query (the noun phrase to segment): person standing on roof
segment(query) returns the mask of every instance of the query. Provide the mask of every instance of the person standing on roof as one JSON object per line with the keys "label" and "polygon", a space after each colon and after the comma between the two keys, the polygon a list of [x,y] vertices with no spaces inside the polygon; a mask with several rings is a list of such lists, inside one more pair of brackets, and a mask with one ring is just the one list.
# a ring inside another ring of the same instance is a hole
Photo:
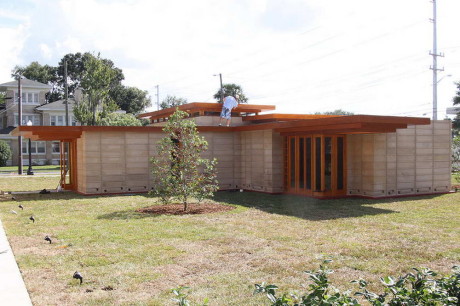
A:
{"label": "person standing on roof", "polygon": [[238,105],[239,94],[236,94],[235,97],[231,96],[226,96],[223,102],[222,109],[220,116],[220,119],[219,126],[222,126],[222,122],[225,118],[226,120],[226,124],[228,128],[230,126],[231,116],[231,111],[232,109],[237,107]]}

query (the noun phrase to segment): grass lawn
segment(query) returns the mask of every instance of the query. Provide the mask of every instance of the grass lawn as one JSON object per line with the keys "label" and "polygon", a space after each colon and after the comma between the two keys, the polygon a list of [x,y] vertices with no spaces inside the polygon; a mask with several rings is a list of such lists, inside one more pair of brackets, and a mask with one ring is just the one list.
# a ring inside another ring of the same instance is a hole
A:
{"label": "grass lawn", "polygon": [[[39,174],[37,173],[50,172],[55,172],[59,175],[60,166],[58,165],[46,165],[42,166],[32,166],[33,172]],[[18,166],[7,166],[3,167],[0,167],[0,173],[17,173],[18,171]],[[28,167],[29,166],[23,166],[23,173],[27,173]]]}
{"label": "grass lawn", "polygon": [[60,179],[60,175],[50,176],[26,176],[28,175],[20,176],[13,176],[5,175],[0,177],[0,191],[36,191],[44,189],[56,189],[59,183]]}
{"label": "grass lawn", "polygon": [[[155,199],[143,195],[86,197],[71,193],[39,195],[18,195],[18,200],[25,208],[23,212],[17,208],[18,203],[5,198],[0,202],[0,215],[34,305],[110,305],[115,304],[144,305],[172,305],[170,289],[182,285],[191,287],[189,299],[198,304],[207,296],[211,305],[267,305],[265,296],[253,296],[254,283],[266,282],[278,284],[281,291],[293,291],[307,284],[304,270],[316,269],[322,258],[329,257],[334,260],[330,266],[336,272],[331,275],[332,283],[343,289],[356,287],[348,282],[361,277],[371,282],[371,289],[380,290],[378,277],[406,272],[413,267],[426,266],[443,273],[450,272],[451,267],[460,262],[460,193],[432,196],[377,200],[360,199],[318,200],[294,196],[231,192],[219,192],[215,198],[216,202],[237,206],[233,211],[205,215],[155,216],[136,213],[135,209],[158,204]],[[82,273],[85,282],[81,285],[71,277],[76,270]],[[16,184],[31,184],[35,178],[17,179]],[[49,234],[54,241],[51,245],[42,239]],[[28,218],[34,214],[36,221],[33,225]],[[11,213],[12,208],[17,211],[17,215]]]}

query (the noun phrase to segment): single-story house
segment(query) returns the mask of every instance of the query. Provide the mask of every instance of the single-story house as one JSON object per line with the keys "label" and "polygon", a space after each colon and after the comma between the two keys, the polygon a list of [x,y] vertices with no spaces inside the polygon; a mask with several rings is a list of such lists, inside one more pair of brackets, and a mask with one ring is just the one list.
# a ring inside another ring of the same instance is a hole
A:
{"label": "single-story house", "polygon": [[[270,193],[289,193],[317,197],[342,197],[349,196],[380,197],[444,193],[451,189],[451,121],[424,118],[362,115],[339,116],[265,113],[276,110],[274,106],[242,104],[232,111],[232,127],[218,127],[221,105],[217,103],[189,103],[178,107],[190,115],[190,120],[195,120],[200,133],[210,144],[205,156],[217,158],[220,189],[240,189]],[[139,115],[150,120],[151,124],[145,127],[93,126],[20,126],[11,133],[35,140],[59,140],[61,145],[62,187],[86,195],[146,192],[151,189],[152,177],[149,160],[156,152],[157,143],[164,135],[162,127],[176,108],[171,108]]]}

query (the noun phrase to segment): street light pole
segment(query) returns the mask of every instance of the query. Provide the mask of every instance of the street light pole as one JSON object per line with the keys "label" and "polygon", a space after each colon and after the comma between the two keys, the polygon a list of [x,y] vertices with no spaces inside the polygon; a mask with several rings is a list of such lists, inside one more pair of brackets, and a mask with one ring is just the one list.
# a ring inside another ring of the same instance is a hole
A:
{"label": "street light pole", "polygon": [[[29,138],[28,141],[28,147],[29,161],[29,165],[27,173],[27,175],[34,175],[34,173],[32,168],[32,164],[31,147],[31,138]],[[27,122],[27,126],[32,126],[33,124],[31,120],[30,120]]]}
{"label": "street light pole", "polygon": [[[19,128],[22,124],[22,99],[21,84],[21,80],[22,76],[18,74],[16,76],[18,80],[18,126]],[[22,136],[18,136],[18,175],[22,175],[23,173],[23,163],[22,140]]]}

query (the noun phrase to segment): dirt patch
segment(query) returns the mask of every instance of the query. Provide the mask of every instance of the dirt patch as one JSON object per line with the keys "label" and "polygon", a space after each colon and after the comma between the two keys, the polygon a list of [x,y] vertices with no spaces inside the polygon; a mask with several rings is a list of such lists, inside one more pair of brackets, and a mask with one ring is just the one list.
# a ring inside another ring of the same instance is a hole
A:
{"label": "dirt patch", "polygon": [[221,212],[230,211],[236,208],[232,206],[213,203],[203,203],[199,204],[187,204],[187,211],[184,211],[184,204],[178,204],[156,205],[152,206],[138,209],[137,212],[144,213],[159,215],[177,215],[200,214],[207,214]]}

